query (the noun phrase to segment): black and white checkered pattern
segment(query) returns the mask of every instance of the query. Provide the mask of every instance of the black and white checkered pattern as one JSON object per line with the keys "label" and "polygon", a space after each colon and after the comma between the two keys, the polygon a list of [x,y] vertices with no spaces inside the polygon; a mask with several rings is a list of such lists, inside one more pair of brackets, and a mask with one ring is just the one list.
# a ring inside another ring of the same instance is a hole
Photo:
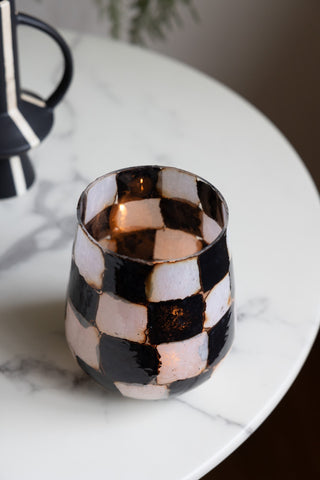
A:
{"label": "black and white checkered pattern", "polygon": [[225,203],[221,196],[210,184],[184,171],[166,167],[134,167],[101,178],[89,186],[80,199],[78,212],[79,224],[74,245],[68,296],[66,323],[66,334],[71,349],[81,367],[102,385],[119,391],[125,396],[147,399],[160,399],[187,391],[206,380],[231,347],[234,334],[234,301],[231,262],[226,239],[227,213]]}

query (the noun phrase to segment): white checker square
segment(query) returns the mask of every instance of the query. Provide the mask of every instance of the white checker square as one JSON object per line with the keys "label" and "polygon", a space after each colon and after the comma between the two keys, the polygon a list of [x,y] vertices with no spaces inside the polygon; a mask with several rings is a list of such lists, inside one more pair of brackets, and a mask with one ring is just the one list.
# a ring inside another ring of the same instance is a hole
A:
{"label": "white checker square", "polygon": [[102,249],[91,240],[88,235],[85,234],[79,225],[77,232],[74,248],[74,254],[75,262],[81,275],[85,278],[86,282],[94,288],[99,290],[102,288],[103,272],[104,274],[105,264]]}
{"label": "white checker square", "polygon": [[182,171],[176,171],[175,169],[167,168],[163,168],[159,176],[159,184],[163,197],[169,198],[173,198],[181,200],[185,200],[193,204],[198,205],[200,200],[199,199],[197,189],[197,183],[196,178],[192,175]]}
{"label": "white checker square", "polygon": [[86,224],[99,213],[103,210],[108,206],[113,204],[117,193],[116,175],[109,175],[104,178],[96,181],[87,192],[87,197],[86,208],[85,213],[84,224]]}
{"label": "white checker square", "polygon": [[200,290],[199,268],[198,267],[197,258],[192,258],[190,259],[174,262],[156,264],[148,278],[146,284],[146,291],[147,299],[151,302],[157,302],[178,299],[183,299],[196,293]]}
{"label": "white checker square", "polygon": [[180,230],[168,229],[163,230],[157,230],[155,237],[154,253],[153,255],[154,259],[162,260],[171,259],[175,259],[185,257],[193,254],[202,249],[202,243],[197,237],[189,233]]}
{"label": "white checker square", "polygon": [[74,355],[80,358],[92,368],[99,369],[99,333],[96,327],[89,325],[88,327],[84,327],[79,321],[74,312],[70,302],[67,303],[65,328],[66,336],[69,346]]}
{"label": "white checker square", "polygon": [[102,332],[112,336],[125,339],[136,342],[144,342],[146,337],[145,333],[144,333],[147,327],[147,307],[142,305],[131,303],[119,297],[113,296],[107,293],[103,293],[100,297],[96,318],[96,322],[98,329]]}
{"label": "white checker square", "polygon": [[218,223],[203,212],[202,219],[202,225],[201,229],[202,231],[203,239],[209,244],[215,240],[221,232],[222,229]]}
{"label": "white checker square", "polygon": [[112,230],[123,232],[128,232],[149,229],[158,229],[164,227],[164,222],[161,214],[160,205],[160,198],[152,198],[150,199],[146,199],[127,202],[119,205],[112,214],[110,218],[110,226]]}
{"label": "white checker square", "polygon": [[157,379],[158,384],[165,384],[193,377],[201,373],[206,367],[208,355],[208,336],[206,332],[203,332],[187,340],[176,342],[166,343],[158,345],[157,349],[160,355],[161,366]]}
{"label": "white checker square", "polygon": [[167,387],[164,385],[148,385],[132,384],[121,382],[115,382],[115,385],[122,394],[123,395],[130,398],[146,400],[157,400],[164,399],[168,398],[169,394]]}
{"label": "white checker square", "polygon": [[206,304],[205,317],[204,328],[210,328],[217,324],[230,307],[231,303],[231,295],[230,276],[228,273],[210,292],[206,299]]}

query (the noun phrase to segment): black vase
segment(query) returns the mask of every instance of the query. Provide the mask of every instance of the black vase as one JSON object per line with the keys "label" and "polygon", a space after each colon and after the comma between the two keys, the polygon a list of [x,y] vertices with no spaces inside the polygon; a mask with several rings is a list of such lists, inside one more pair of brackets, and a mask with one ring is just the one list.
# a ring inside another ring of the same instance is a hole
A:
{"label": "black vase", "polygon": [[[26,152],[40,143],[49,133],[53,124],[53,110],[63,97],[69,86],[72,78],[73,64],[69,47],[59,33],[49,25],[31,16],[21,13],[16,13],[14,0],[0,0],[0,198],[6,198],[22,194],[30,187],[34,180],[35,176],[33,168]],[[21,91],[19,77],[17,43],[16,32],[17,26],[22,24],[33,27],[46,33],[57,42],[62,52],[64,60],[64,72],[61,80],[54,92],[46,100],[31,92]]]}

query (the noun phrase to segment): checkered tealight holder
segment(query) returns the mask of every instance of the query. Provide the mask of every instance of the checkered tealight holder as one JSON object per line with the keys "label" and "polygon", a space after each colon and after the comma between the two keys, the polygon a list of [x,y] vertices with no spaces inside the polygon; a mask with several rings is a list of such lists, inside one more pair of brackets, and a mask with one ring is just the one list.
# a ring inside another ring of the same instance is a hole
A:
{"label": "checkered tealight holder", "polygon": [[213,371],[230,349],[234,335],[234,296],[232,266],[227,241],[228,210],[225,200],[211,184],[193,174],[172,167],[145,166],[129,168],[108,174],[91,183],[80,197],[78,208],[78,224],[73,250],[66,314],[66,335],[71,351],[84,371],[105,387],[119,392],[124,396],[140,399],[164,399],[172,395],[181,394],[209,379]]}

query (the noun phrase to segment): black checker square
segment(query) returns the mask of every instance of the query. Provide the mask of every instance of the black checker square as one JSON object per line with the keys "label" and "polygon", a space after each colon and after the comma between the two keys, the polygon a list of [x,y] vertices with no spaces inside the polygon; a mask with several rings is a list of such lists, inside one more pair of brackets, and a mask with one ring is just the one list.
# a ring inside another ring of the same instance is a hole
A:
{"label": "black checker square", "polygon": [[208,361],[207,365],[213,367],[219,363],[227,353],[231,347],[234,337],[235,324],[234,315],[234,309],[233,304],[230,308],[218,323],[214,326],[208,331],[209,343],[209,348]]}
{"label": "black checker square", "polygon": [[152,229],[143,230],[127,233],[120,234],[116,236],[117,248],[117,253],[123,255],[146,260],[153,260],[153,256],[155,241],[156,230]]}
{"label": "black checker square", "polygon": [[218,194],[214,191],[210,185],[198,179],[197,184],[197,189],[199,198],[204,212],[208,216],[217,221],[221,228],[224,226],[223,211],[222,206],[222,202]]}
{"label": "black checker square", "polygon": [[84,371],[84,372],[92,378],[98,383],[107,389],[113,391],[117,391],[118,393],[118,390],[111,379],[108,375],[97,370],[90,366],[80,358],[81,357],[76,356],[76,359],[79,365]]}
{"label": "black checker square", "polygon": [[190,338],[201,332],[203,328],[203,324],[205,305],[202,295],[197,294],[186,298],[159,302],[155,303],[149,303],[148,308],[148,335],[150,343],[154,345],[158,345],[162,343],[176,342]]}
{"label": "black checker square", "polygon": [[145,282],[153,267],[153,266],[133,260],[129,258],[122,258],[110,253],[105,253],[105,269],[102,290],[108,292],[112,293],[134,303],[141,304],[146,304]]}
{"label": "black checker square", "polygon": [[85,328],[88,328],[94,324],[94,322],[93,321],[89,322],[81,313],[77,311],[70,300],[69,299],[70,304],[70,308],[71,308],[73,313],[76,317],[81,325]]}
{"label": "black checker square", "polygon": [[166,226],[171,229],[177,230],[181,230],[191,234],[196,235],[200,237],[202,236],[201,227],[201,210],[197,207],[186,202],[181,201],[173,199],[162,198],[160,201],[160,208],[163,219]]}
{"label": "black checker square", "polygon": [[151,166],[143,166],[141,167],[134,167],[131,169],[127,169],[118,173],[116,178],[118,193],[118,202],[141,199],[154,198],[159,198],[160,194],[157,187],[158,179],[160,168]]}
{"label": "black checker square", "polygon": [[182,380],[178,380],[168,385],[170,395],[179,395],[184,393],[200,385],[210,378],[213,372],[213,368],[211,367],[198,375],[197,376]]}
{"label": "black checker square", "polygon": [[89,233],[92,237],[98,241],[106,237],[110,232],[110,215],[113,207],[109,206],[100,212],[92,219],[86,224],[86,228]]}
{"label": "black checker square", "polygon": [[78,268],[74,260],[72,260],[69,284],[68,289],[68,294],[74,308],[78,312],[89,322],[93,324],[95,323],[95,321],[99,300],[99,295],[96,290],[86,283],[85,279],[81,276]]}
{"label": "black checker square", "polygon": [[103,372],[115,381],[130,383],[148,384],[155,378],[158,373],[160,361],[159,360],[160,356],[156,349],[152,346],[138,343],[119,338],[113,337],[106,334],[102,334],[99,345],[100,353],[100,365]]}
{"label": "black checker square", "polygon": [[216,242],[211,245],[203,252],[199,254],[198,261],[202,286],[204,293],[212,289],[216,284],[222,280],[229,271],[230,267],[230,261],[226,241],[226,233]]}

